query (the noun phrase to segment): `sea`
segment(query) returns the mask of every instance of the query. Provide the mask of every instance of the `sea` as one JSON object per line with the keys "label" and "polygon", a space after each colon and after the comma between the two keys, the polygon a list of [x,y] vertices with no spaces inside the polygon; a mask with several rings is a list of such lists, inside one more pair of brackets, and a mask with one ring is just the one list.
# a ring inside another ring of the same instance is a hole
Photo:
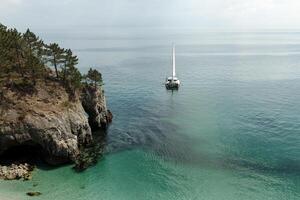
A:
{"label": "sea", "polygon": [[[194,28],[152,27],[91,27],[87,26],[52,29],[32,29],[46,42],[56,42],[65,48],[70,48],[79,58],[79,70],[84,73],[90,68],[96,68],[102,73],[107,104],[114,116],[113,122],[108,129],[104,147],[105,152],[96,165],[80,173],[74,171],[71,165],[52,168],[39,167],[35,170],[31,181],[0,181],[0,200],[25,200],[29,199],[46,200],[206,200],[300,200],[300,30],[206,30]],[[171,74],[172,66],[172,44],[176,44],[176,73],[182,84],[178,91],[167,91],[164,86],[165,78]],[[41,196],[29,197],[25,194],[31,191],[42,192]]]}

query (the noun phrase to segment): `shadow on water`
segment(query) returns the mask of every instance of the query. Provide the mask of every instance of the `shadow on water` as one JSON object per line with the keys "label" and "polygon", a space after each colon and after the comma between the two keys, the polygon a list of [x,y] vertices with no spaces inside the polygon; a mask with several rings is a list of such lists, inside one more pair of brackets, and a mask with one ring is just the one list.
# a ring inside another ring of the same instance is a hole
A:
{"label": "shadow on water", "polygon": [[[274,163],[267,161],[263,162],[256,160],[241,157],[243,156],[227,154],[211,155],[197,151],[193,147],[193,143],[194,145],[196,140],[178,132],[179,126],[173,123],[160,120],[161,116],[151,117],[147,118],[147,121],[143,123],[143,119],[134,119],[137,120],[141,120],[142,122],[137,124],[133,124],[128,128],[120,128],[112,127],[109,132],[107,140],[105,153],[109,154],[132,149],[142,149],[147,152],[153,153],[168,162],[172,162],[189,165],[196,167],[207,168],[223,169],[239,171],[245,170],[245,169],[262,173],[272,173],[281,174],[285,173],[290,174],[300,174],[300,163],[295,160],[285,160],[285,162],[278,163]],[[197,144],[200,145],[206,142],[197,140]],[[148,113],[147,115],[153,115],[153,113]]]}
{"label": "shadow on water", "polygon": [[[164,120],[167,116],[175,116],[182,113],[180,111],[184,111],[187,106],[173,98],[181,95],[183,91],[173,91],[165,90],[166,97],[141,95],[137,97],[131,98],[124,95],[125,98],[121,101],[123,108],[119,105],[119,100],[116,106],[118,108],[120,117],[116,115],[114,123],[110,129],[108,135],[105,152],[112,153],[133,149],[142,149],[148,152],[156,155],[167,161],[199,167],[202,167],[233,170],[237,171],[245,169],[251,170],[263,173],[282,173],[299,174],[300,170],[300,161],[295,158],[291,159],[287,159],[279,161],[275,159],[267,157],[269,147],[262,147],[260,153],[265,153],[266,160],[257,159],[253,156],[243,155],[243,151],[248,151],[242,142],[236,140],[236,134],[225,140],[220,142],[225,146],[231,146],[228,148],[236,148],[236,153],[223,151],[219,148],[219,153],[212,155],[205,152],[194,149],[195,143],[198,145],[205,144],[206,141],[196,140],[188,135],[179,131],[181,126],[178,124]],[[249,128],[257,127],[273,131],[274,126],[277,122],[262,115],[259,115],[252,119],[249,112],[241,112],[247,116],[240,116],[239,122],[244,119],[248,125],[254,126]],[[249,148],[255,149],[257,144],[252,144],[244,138],[243,142],[247,144]],[[233,117],[225,114],[220,116],[225,118],[221,120],[226,122],[226,116]],[[238,120],[235,118],[229,118],[229,120]],[[175,108],[175,106],[182,106],[182,108]],[[235,140],[234,143],[228,140]],[[239,131],[244,132],[240,128]]]}

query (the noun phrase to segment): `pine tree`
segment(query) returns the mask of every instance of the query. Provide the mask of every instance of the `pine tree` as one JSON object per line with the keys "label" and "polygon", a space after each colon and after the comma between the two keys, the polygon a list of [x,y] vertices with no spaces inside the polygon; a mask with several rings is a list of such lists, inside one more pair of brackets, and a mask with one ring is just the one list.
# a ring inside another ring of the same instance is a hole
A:
{"label": "pine tree", "polygon": [[68,77],[72,73],[70,73],[73,69],[78,63],[78,59],[76,55],[73,55],[72,51],[70,49],[66,49],[68,50],[65,50],[64,60],[64,64],[62,66],[62,81],[65,82]]}
{"label": "pine tree", "polygon": [[21,34],[15,29],[9,29],[7,33],[7,37],[5,39],[5,45],[7,45],[5,49],[6,49],[6,59],[11,69],[8,69],[17,72],[23,78],[24,78],[26,70],[25,67],[25,61],[24,48],[23,50],[24,45],[24,41]]}
{"label": "pine tree", "polygon": [[[71,96],[76,97],[76,91],[81,88],[82,82],[81,84],[82,77],[80,72],[76,67],[78,60],[77,56],[69,49],[65,50],[55,43],[46,46],[41,39],[28,29],[24,34],[19,33],[16,29],[9,29],[0,23],[0,98],[2,98],[4,94],[1,94],[2,88],[6,87],[10,87],[30,89],[34,89],[37,80],[41,78],[45,78],[53,72],[48,69],[48,64],[54,67],[57,79],[61,81],[64,85],[64,86]],[[97,73],[91,80],[96,80],[94,84],[96,88],[97,81]],[[33,82],[28,82],[29,79]],[[101,80],[101,75],[99,72],[100,77]]]}
{"label": "pine tree", "polygon": [[102,74],[98,71],[95,69],[90,68],[87,75],[86,76],[91,82],[92,80],[92,83],[96,89],[97,85],[101,85],[102,83]]}
{"label": "pine tree", "polygon": [[26,44],[29,49],[31,54],[33,54],[33,55],[41,60],[42,60],[43,50],[44,50],[43,48],[44,44],[43,41],[32,32],[28,29],[27,30],[23,35],[24,41],[25,39]]}
{"label": "pine tree", "polygon": [[7,70],[10,65],[9,66],[9,62],[7,54],[7,47],[8,49],[7,40],[8,39],[7,36],[8,36],[7,29],[8,28],[1,24],[0,25],[0,80],[7,74]]}
{"label": "pine tree", "polygon": [[23,35],[26,45],[26,68],[28,69],[34,84],[35,86],[36,82],[36,79],[41,76],[44,70],[44,65],[42,57],[43,53],[43,47],[44,45],[42,41],[32,32],[28,29],[27,30]]}
{"label": "pine tree", "polygon": [[67,80],[71,86],[71,87],[75,92],[75,90],[80,88],[81,86],[81,84],[82,76],[78,69],[74,66],[70,66],[69,70],[68,71],[68,80]]}
{"label": "pine tree", "polygon": [[59,45],[55,43],[51,43],[50,45],[45,45],[46,49],[46,53],[48,58],[47,61],[51,63],[52,66],[54,66],[57,79],[58,77],[59,79],[58,67],[65,61],[63,60],[64,54],[64,49],[59,47]]}

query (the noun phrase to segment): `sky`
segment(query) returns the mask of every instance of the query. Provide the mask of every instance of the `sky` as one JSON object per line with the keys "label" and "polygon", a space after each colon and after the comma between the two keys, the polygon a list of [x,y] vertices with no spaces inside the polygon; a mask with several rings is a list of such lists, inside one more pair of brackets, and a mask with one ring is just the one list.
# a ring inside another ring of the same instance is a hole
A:
{"label": "sky", "polygon": [[296,29],[300,27],[300,0],[0,0],[0,22],[10,27],[25,28],[23,27],[44,28],[56,28],[76,26],[115,26],[138,27],[187,27],[207,29]]}

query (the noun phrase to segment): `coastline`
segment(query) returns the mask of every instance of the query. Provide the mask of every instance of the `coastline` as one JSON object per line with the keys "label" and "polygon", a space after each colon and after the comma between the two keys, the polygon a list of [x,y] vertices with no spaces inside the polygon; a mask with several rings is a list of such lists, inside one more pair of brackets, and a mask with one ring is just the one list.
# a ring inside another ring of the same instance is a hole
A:
{"label": "coastline", "polygon": [[[101,151],[94,152],[92,147],[97,145],[93,138],[92,130],[103,130],[105,136],[105,131],[112,120],[113,116],[106,106],[106,101],[103,86],[102,75],[98,70],[90,68],[87,74],[81,74],[77,68],[78,58],[70,49],[64,49],[55,43],[45,44],[41,39],[28,29],[25,33],[20,33],[15,29],[10,29],[0,23],[0,43],[4,49],[0,53],[3,63],[0,63],[0,144],[0,177],[7,180],[20,179],[28,180],[36,162],[40,160],[50,165],[57,166],[69,163],[75,164],[75,168],[80,171],[84,170],[95,163]],[[29,192],[30,196],[35,194]]]}

